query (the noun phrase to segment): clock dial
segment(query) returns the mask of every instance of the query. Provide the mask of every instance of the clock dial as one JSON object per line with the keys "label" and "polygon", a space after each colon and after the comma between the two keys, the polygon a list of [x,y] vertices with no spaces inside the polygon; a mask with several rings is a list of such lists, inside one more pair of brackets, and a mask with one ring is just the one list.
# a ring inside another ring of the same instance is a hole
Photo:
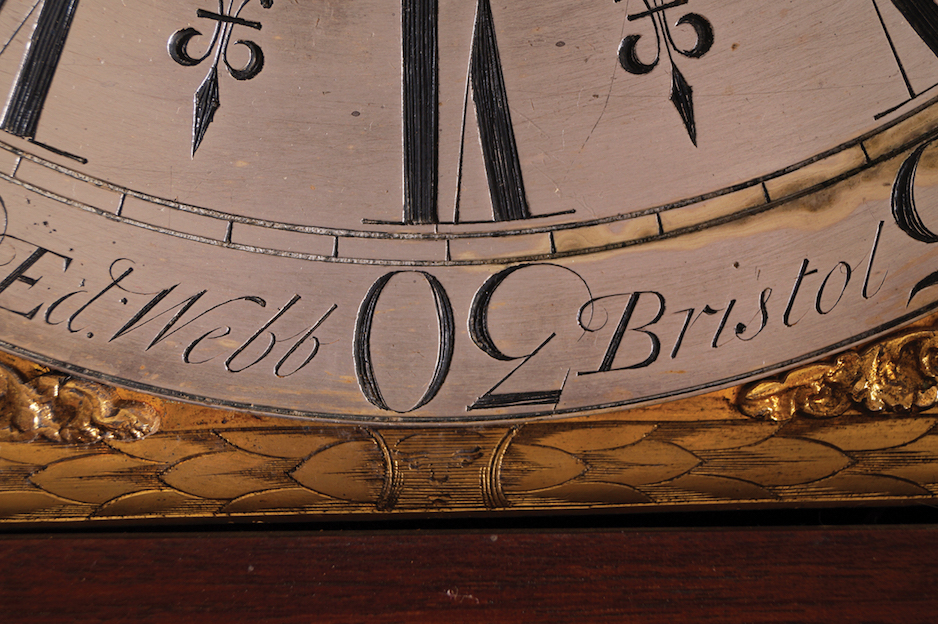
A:
{"label": "clock dial", "polygon": [[199,2],[176,0],[131,6],[116,0],[7,0],[0,5],[0,78],[8,87],[0,130],[0,187],[6,230],[0,248],[0,337],[5,348],[83,375],[178,398],[283,415],[341,420],[427,422],[527,419],[617,409],[733,385],[815,358],[920,317],[937,306],[938,217],[935,198],[938,118],[938,6],[930,0],[753,3],[698,0],[570,2],[407,0],[400,4],[227,0]]}

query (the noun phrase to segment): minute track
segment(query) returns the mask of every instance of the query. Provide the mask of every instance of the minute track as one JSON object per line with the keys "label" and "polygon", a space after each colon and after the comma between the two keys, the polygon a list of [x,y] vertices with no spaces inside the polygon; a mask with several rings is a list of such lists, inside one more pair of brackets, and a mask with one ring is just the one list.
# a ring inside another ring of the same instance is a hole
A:
{"label": "minute track", "polygon": [[[264,220],[181,203],[153,196],[91,177],[0,140],[0,148],[15,158],[14,175],[8,176],[0,172],[0,177],[62,202],[109,219],[196,242],[228,247],[235,250],[314,261],[409,266],[452,266],[532,261],[588,254],[670,238],[762,212],[791,199],[817,190],[859,173],[902,152],[921,140],[920,136],[892,147],[888,152],[870,154],[864,143],[896,128],[934,124],[934,133],[938,133],[938,120],[932,121],[928,110],[938,100],[937,96],[870,132],[802,162],[740,184],[670,204],[598,219],[495,231],[467,231],[463,228],[440,232],[362,230],[340,229]],[[519,237],[565,233],[626,220],[654,219],[717,198],[757,188],[852,150],[857,156],[848,160],[848,168],[825,180],[791,191],[779,196],[766,190],[764,201],[736,213],[725,214],[697,223],[685,223],[680,227],[657,227],[658,220],[648,222],[657,232],[626,240],[595,247],[555,248],[553,252],[520,254],[468,260],[446,257],[445,241]],[[375,239],[439,243],[434,254],[439,258],[409,261],[341,256],[335,253],[305,254],[275,248],[255,246],[235,236],[233,225],[250,226],[320,238],[322,249],[332,249],[337,239]],[[110,208],[105,204],[90,205],[75,201],[50,189],[34,185],[19,175],[19,162],[25,160],[62,175],[116,194]],[[128,196],[150,204],[205,218],[205,228],[218,232],[216,237],[197,231],[179,231],[123,214],[123,206]]]}

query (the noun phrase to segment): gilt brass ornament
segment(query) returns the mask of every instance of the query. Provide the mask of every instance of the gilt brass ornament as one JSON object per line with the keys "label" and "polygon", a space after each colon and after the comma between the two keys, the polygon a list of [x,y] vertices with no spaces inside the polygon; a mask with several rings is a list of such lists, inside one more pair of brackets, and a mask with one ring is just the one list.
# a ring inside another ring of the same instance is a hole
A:
{"label": "gilt brass ornament", "polygon": [[748,0],[363,1],[214,0],[1,0],[0,10],[0,258],[0,388],[0,514],[9,520],[389,513],[902,500],[933,497],[931,433],[938,393],[933,315],[938,308],[938,5],[932,0],[868,0],[759,3]]}

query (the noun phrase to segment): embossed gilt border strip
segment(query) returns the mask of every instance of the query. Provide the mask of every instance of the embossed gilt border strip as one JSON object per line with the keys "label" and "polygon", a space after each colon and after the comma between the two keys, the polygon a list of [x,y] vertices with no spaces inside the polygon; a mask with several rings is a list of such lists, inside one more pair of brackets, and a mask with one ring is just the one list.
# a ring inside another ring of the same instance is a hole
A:
{"label": "embossed gilt border strip", "polygon": [[9,356],[0,356],[3,407],[0,424],[0,521],[9,524],[72,521],[362,516],[379,517],[407,514],[606,509],[628,510],[755,505],[832,504],[934,500],[938,494],[938,319],[932,317],[886,339],[748,386],[633,411],[577,419],[482,427],[419,428],[307,424],[170,402],[73,378]]}

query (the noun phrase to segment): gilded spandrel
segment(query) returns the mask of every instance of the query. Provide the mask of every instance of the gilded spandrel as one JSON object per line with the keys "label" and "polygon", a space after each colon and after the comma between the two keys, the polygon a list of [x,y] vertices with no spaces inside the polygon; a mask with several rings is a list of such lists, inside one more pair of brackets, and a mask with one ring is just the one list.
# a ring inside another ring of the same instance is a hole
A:
{"label": "gilded spandrel", "polygon": [[[930,413],[936,398],[931,326],[915,325],[938,309],[938,144],[938,34],[932,0],[764,3],[693,0],[572,3],[432,0],[311,6],[278,0],[176,1],[127,5],[119,0],[4,0],[0,7],[0,88],[6,94],[0,130],[0,346],[15,359],[3,362],[3,481],[11,518],[76,518],[163,515],[410,512],[701,504],[930,497]],[[93,485],[98,475],[117,471],[127,479]],[[913,467],[899,449],[914,449],[923,459]]]}

